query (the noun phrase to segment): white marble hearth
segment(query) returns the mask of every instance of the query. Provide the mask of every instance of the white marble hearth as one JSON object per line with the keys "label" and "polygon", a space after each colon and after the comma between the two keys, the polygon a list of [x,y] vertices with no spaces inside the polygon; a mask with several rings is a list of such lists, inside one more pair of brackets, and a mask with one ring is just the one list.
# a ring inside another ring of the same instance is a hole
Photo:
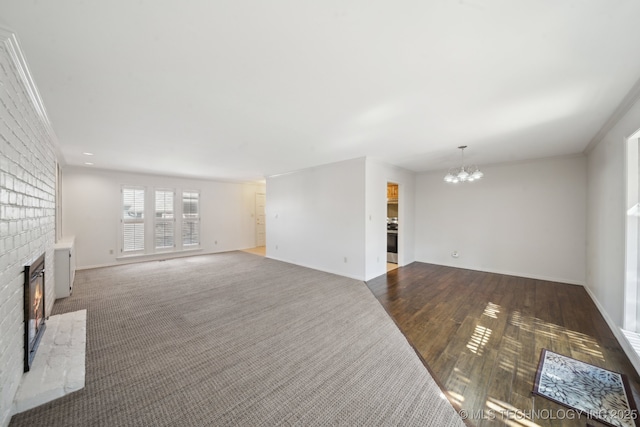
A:
{"label": "white marble hearth", "polygon": [[30,371],[24,374],[14,401],[13,413],[19,413],[43,404],[83,388],[85,384],[86,321],[86,309],[75,312],[52,316],[46,321],[46,327],[31,367]]}

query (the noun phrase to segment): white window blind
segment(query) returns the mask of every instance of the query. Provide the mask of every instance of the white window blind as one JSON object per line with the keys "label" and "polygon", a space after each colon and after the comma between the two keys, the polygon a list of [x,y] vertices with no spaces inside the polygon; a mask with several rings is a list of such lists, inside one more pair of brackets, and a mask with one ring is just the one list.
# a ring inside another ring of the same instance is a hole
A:
{"label": "white window blind", "polygon": [[182,242],[183,246],[194,246],[200,244],[200,220],[199,197],[199,192],[185,192],[182,193],[183,216],[182,227]]}
{"label": "white window blind", "polygon": [[145,190],[140,188],[128,187],[122,188],[122,205],[123,209],[122,226],[122,236],[123,240],[122,251],[126,252],[143,251],[145,238],[144,234],[144,217],[145,195]]}
{"label": "white window blind", "polygon": [[174,194],[173,190],[155,190],[155,229],[154,233],[155,241],[155,248],[158,249],[173,248],[175,244],[174,239],[175,222],[174,215]]}

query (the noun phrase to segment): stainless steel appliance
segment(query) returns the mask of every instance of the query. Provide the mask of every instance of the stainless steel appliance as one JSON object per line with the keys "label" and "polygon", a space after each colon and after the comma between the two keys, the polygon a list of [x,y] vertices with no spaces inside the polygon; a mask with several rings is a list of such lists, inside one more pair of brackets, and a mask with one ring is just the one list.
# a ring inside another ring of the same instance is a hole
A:
{"label": "stainless steel appliance", "polygon": [[398,264],[398,217],[393,218],[387,218],[387,262]]}

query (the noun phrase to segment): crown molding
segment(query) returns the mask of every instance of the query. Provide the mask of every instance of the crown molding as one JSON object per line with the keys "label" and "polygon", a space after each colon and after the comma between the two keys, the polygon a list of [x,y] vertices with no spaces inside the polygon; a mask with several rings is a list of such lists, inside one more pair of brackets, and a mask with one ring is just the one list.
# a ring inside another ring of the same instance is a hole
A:
{"label": "crown molding", "polygon": [[588,154],[603,140],[606,135],[640,99],[640,79],[638,79],[627,94],[620,103],[613,113],[601,128],[594,136],[584,150],[584,154]]}
{"label": "crown molding", "polygon": [[6,49],[14,66],[18,73],[18,77],[24,86],[30,100],[48,136],[52,142],[55,148],[57,157],[59,163],[63,164],[65,163],[63,155],[55,133],[50,121],[43,102],[36,85],[29,70],[25,56],[21,48],[16,34],[12,31],[0,25],[0,41]]}

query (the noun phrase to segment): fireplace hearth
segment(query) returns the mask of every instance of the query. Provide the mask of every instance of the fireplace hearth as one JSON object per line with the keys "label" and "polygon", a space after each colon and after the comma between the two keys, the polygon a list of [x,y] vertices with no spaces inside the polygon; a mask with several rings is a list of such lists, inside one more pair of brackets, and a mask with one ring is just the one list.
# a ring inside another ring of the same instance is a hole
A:
{"label": "fireplace hearth", "polygon": [[32,263],[25,266],[24,273],[24,293],[25,345],[24,372],[28,372],[35,356],[38,345],[46,327],[45,320],[45,254],[43,254]]}

